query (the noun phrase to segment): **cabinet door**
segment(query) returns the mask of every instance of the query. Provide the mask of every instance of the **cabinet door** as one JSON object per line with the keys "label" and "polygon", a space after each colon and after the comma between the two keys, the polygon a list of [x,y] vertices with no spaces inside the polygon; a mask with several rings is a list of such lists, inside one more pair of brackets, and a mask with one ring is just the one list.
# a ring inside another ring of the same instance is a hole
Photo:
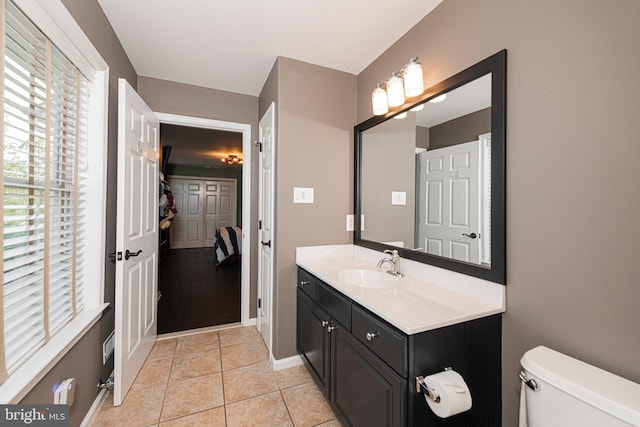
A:
{"label": "cabinet door", "polygon": [[354,427],[400,427],[405,425],[406,399],[406,381],[386,365],[347,331],[338,327],[333,333],[334,340],[332,344],[332,398],[334,404],[347,424]]}
{"label": "cabinet door", "polygon": [[299,288],[297,290],[297,350],[304,358],[306,363],[315,375],[316,382],[328,398],[329,389],[330,335],[327,331],[326,326],[330,320],[330,316],[313,301]]}

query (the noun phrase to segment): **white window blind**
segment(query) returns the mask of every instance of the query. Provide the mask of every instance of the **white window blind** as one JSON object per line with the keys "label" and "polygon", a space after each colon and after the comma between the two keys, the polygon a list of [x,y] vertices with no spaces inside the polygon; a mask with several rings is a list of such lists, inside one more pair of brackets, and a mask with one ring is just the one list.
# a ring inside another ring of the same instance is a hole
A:
{"label": "white window blind", "polygon": [[4,324],[0,332],[0,376],[3,380],[47,342],[84,308],[84,301],[82,256],[86,231],[83,199],[87,191],[82,184],[87,178],[87,144],[89,81],[79,71],[10,0],[5,0],[3,26],[3,70],[1,95],[3,99],[2,131],[3,189],[2,260],[3,291],[0,307]]}

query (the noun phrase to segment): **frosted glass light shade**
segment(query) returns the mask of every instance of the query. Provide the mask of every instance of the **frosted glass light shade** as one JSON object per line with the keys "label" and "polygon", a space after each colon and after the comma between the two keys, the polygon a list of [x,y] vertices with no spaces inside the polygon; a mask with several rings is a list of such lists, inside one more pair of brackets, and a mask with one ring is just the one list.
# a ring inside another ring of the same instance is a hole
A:
{"label": "frosted glass light shade", "polygon": [[393,117],[395,119],[403,119],[407,117],[407,112],[402,112],[404,113],[401,113]]}
{"label": "frosted glass light shade", "polygon": [[404,79],[404,88],[406,97],[414,97],[419,95],[424,92],[424,87],[423,72],[421,64],[416,59],[409,62],[405,68]]}
{"label": "frosted glass light shade", "polygon": [[428,101],[431,103],[437,103],[441,102],[445,100],[447,96],[447,94],[442,94]]}
{"label": "frosted glass light shade", "polygon": [[385,89],[379,84],[372,92],[371,97],[372,95],[372,99],[373,115],[382,115],[388,112],[387,98],[387,94]]}
{"label": "frosted glass light shade", "polygon": [[393,75],[387,82],[387,99],[389,107],[396,107],[402,105],[404,102],[404,95],[403,80],[400,76]]}

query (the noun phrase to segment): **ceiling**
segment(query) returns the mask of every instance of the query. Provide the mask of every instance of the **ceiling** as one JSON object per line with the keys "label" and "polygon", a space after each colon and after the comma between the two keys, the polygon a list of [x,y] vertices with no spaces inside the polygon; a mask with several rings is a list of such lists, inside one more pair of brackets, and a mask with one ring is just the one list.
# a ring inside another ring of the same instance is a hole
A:
{"label": "ceiling", "polygon": [[[138,75],[258,97],[278,55],[350,73],[357,75],[439,4],[443,0],[403,0],[397,3],[379,0],[325,0],[321,2],[293,0],[238,0],[234,1],[208,0],[98,0]],[[207,135],[192,135],[184,129],[174,129],[175,135],[170,137],[165,128],[163,132],[163,144],[173,146],[168,163],[205,167],[226,168],[219,160],[226,154],[241,153],[241,138],[229,147],[229,135],[212,131]]]}
{"label": "ceiling", "polygon": [[258,96],[277,57],[282,56],[354,74],[358,74],[439,4],[443,0],[403,0],[396,2],[377,0],[326,0],[322,1],[278,0],[267,1],[263,0],[189,0],[178,2],[171,0],[98,0],[138,75],[178,82],[254,96]]}

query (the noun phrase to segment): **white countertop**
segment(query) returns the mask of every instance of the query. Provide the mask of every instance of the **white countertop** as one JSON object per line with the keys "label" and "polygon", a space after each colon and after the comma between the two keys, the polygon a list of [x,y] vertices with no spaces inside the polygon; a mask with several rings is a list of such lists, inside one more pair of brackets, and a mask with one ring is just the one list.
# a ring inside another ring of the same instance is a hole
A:
{"label": "white countertop", "polygon": [[[377,268],[372,258],[379,259],[389,255],[352,245],[326,246],[297,248],[295,263],[348,297],[387,321],[407,334],[414,334],[491,315],[505,311],[504,296],[504,286],[497,284],[447,271],[443,272],[439,268],[401,259],[400,270],[406,275],[399,280],[401,284],[391,289],[381,289],[364,287],[342,280],[339,276],[341,271],[353,269],[365,269],[385,272],[387,268]],[[448,282],[442,284],[437,281],[444,281]]]}

